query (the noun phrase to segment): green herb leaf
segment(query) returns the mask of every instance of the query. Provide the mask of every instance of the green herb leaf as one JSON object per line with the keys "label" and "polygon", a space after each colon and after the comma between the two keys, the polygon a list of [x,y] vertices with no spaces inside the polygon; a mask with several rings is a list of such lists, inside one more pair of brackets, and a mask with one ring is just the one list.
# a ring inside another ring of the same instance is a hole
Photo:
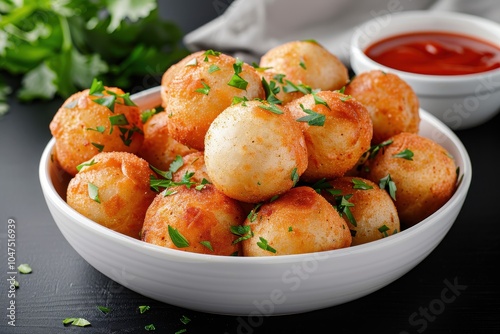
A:
{"label": "green herb leaf", "polygon": [[103,92],[105,88],[103,82],[94,78],[92,82],[91,86],[89,89],[89,95],[98,96],[104,95],[101,93]]}
{"label": "green herb leaf", "polygon": [[97,309],[103,313],[106,314],[108,314],[111,310],[110,308],[103,306],[97,306]]}
{"label": "green herb leaf", "polygon": [[214,64],[210,65],[210,66],[208,70],[208,73],[212,74],[213,73],[220,70],[220,67]]}
{"label": "green herb leaf", "polygon": [[208,95],[210,90],[210,86],[203,81],[201,81],[201,83],[203,86],[203,88],[201,88],[195,89],[195,92],[201,93],[205,95]]}
{"label": "green herb leaf", "polygon": [[283,114],[283,112],[277,105],[273,104],[265,105],[264,103],[263,105],[259,105],[260,108],[271,112],[277,114]]}
{"label": "green herb leaf", "polygon": [[184,324],[188,324],[191,320],[191,319],[184,315],[180,318],[180,321]]}
{"label": "green herb leaf", "polygon": [[200,241],[200,245],[201,244],[205,247],[209,249],[209,250],[213,252],[213,249],[211,244],[210,241]]}
{"label": "green herb leaf", "polygon": [[89,182],[88,185],[88,194],[91,199],[98,203],[101,203],[98,193],[98,187],[92,183]]}
{"label": "green herb leaf", "polygon": [[364,190],[373,189],[373,187],[362,180],[354,178],[351,180],[353,184],[353,188],[355,189],[359,189]]}
{"label": "green herb leaf", "polygon": [[315,93],[313,91],[312,95],[314,99],[315,105],[323,105],[329,109],[330,109],[329,105],[327,103],[324,99],[320,97]]}
{"label": "green herb leaf", "polygon": [[91,161],[89,161],[79,164],[76,168],[78,172],[84,167],[91,166],[97,163],[95,161],[93,158]]}
{"label": "green herb leaf", "polygon": [[229,82],[228,81],[228,85],[242,90],[246,90],[248,83],[247,81],[237,74],[233,74],[233,75]]}
{"label": "green herb leaf", "polygon": [[269,245],[267,240],[262,237],[259,237],[260,242],[259,240],[257,243],[257,245],[264,250],[274,253],[276,253],[276,249],[275,249]]}
{"label": "green herb leaf", "polygon": [[105,127],[103,126],[96,126],[96,128],[87,128],[86,130],[99,132],[100,133],[104,133],[105,129]]}
{"label": "green herb leaf", "polygon": [[253,231],[252,231],[250,226],[248,225],[237,225],[235,226],[231,226],[230,229],[231,233],[235,234],[236,235],[240,237],[235,240],[233,242],[233,244],[235,244],[253,237]]}
{"label": "green herb leaf", "polygon": [[189,243],[187,239],[176,229],[169,225],[168,226],[168,232],[171,239],[175,246],[179,248],[184,248],[189,246]]}
{"label": "green herb leaf", "polygon": [[154,324],[148,324],[150,325],[146,325],[145,328],[144,326],[145,330],[149,331],[153,331],[157,329],[155,328]]}
{"label": "green herb leaf", "polygon": [[406,159],[407,160],[413,160],[414,153],[410,150],[408,149],[406,149],[398,153],[393,155],[393,157]]}
{"label": "green herb leaf", "polygon": [[299,180],[299,176],[297,167],[295,167],[292,171],[291,175],[291,179],[293,183],[293,186],[295,186]]}
{"label": "green herb leaf", "polygon": [[249,101],[248,100],[247,97],[243,96],[244,97],[234,96],[232,101],[231,105],[236,105],[234,104],[242,103],[242,106],[247,106],[245,102]]}
{"label": "green herb leaf", "polygon": [[387,231],[390,229],[388,228],[385,224],[383,225],[382,226],[378,228],[378,231],[383,234],[384,237],[387,237],[388,235]]}
{"label": "green herb leaf", "polygon": [[104,145],[97,143],[92,142],[91,144],[98,149],[99,152],[102,152],[104,148]]}
{"label": "green herb leaf", "polygon": [[64,325],[71,325],[81,327],[85,327],[91,325],[90,322],[83,318],[67,318],[62,321]]}
{"label": "green herb leaf", "polygon": [[29,264],[20,264],[17,268],[21,274],[30,274],[32,271],[32,269]]}
{"label": "green herb leaf", "polygon": [[146,305],[142,305],[138,307],[140,313],[142,314],[148,311],[149,309],[150,311],[150,306]]}
{"label": "green herb leaf", "polygon": [[311,126],[324,126],[325,120],[326,120],[326,116],[322,114],[316,112],[310,109],[306,109],[303,105],[304,104],[300,104],[300,106],[304,113],[309,114],[306,116],[301,117],[296,120],[296,121],[301,122],[306,122]]}
{"label": "green herb leaf", "polygon": [[395,202],[396,200],[396,193],[397,189],[396,185],[392,179],[391,178],[390,174],[387,174],[386,176],[380,179],[379,183],[379,187],[382,189],[386,189],[389,193],[391,197]]}

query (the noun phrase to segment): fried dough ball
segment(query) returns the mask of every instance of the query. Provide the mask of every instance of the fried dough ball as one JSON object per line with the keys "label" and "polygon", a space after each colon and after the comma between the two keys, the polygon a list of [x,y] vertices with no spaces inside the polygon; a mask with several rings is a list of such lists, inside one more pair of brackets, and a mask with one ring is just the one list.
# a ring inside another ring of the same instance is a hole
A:
{"label": "fried dough ball", "polygon": [[[346,176],[333,179],[327,183],[332,187],[328,190],[336,191],[340,191],[340,193],[333,195],[328,191],[323,191],[322,194],[329,202],[340,210],[349,210],[354,220],[349,219],[348,215],[342,212],[342,216],[348,225],[352,235],[352,246],[366,243],[386,237],[401,231],[400,223],[398,213],[393,201],[387,192],[379,187],[377,184],[367,179]],[[343,206],[342,201],[343,198],[353,205],[351,206]]]}
{"label": "fried dough ball", "polygon": [[204,179],[210,182],[210,178],[207,172],[204,157],[204,152],[200,151],[197,151],[183,156],[183,163],[181,167],[175,172],[173,174],[172,180],[175,182],[181,182],[186,175],[190,175],[189,180],[192,182],[201,183]]}
{"label": "fried dough ball", "polygon": [[[154,200],[147,211],[141,234],[143,241],[160,246],[191,252],[214,255],[232,255],[240,250],[240,245],[234,242],[237,236],[231,232],[231,227],[241,225],[245,218],[244,212],[236,201],[224,195],[211,185],[207,184],[199,191],[195,187],[177,186],[169,188],[171,195],[165,195],[162,191]],[[180,244],[177,239],[185,239]]]}
{"label": "fried dough ball", "polygon": [[317,42],[304,40],[302,41],[292,41],[277,46],[271,49],[261,57],[259,65],[262,68],[270,68],[265,70],[277,74],[285,74],[284,79],[290,81],[294,84],[303,84],[309,86],[315,90],[336,90],[345,86],[349,80],[347,67],[333,54]]}
{"label": "fried dough ball", "polygon": [[228,196],[243,202],[256,203],[265,200],[290,189],[307,167],[307,151],[303,135],[297,122],[276,105],[272,106],[265,102],[253,100],[231,106],[226,109],[213,121],[206,135],[204,156],[207,172],[213,184],[221,191]]}
{"label": "fried dough ball", "polygon": [[336,91],[322,91],[315,94],[308,94],[289,103],[284,107],[296,120],[309,116],[304,110],[325,116],[324,124],[311,125],[306,121],[298,121],[302,129],[306,142],[308,154],[308,166],[301,179],[310,182],[324,178],[328,179],[341,176],[353,167],[366,150],[369,149],[373,129],[370,117],[365,107],[356,100]]}
{"label": "fried dough ball", "polygon": [[430,139],[416,134],[403,132],[391,137],[392,143],[386,146],[378,152],[374,158],[368,159],[362,171],[366,173],[365,177],[376,183],[389,175],[396,187],[395,203],[401,223],[406,226],[412,226],[429,216],[446,203],[455,191],[457,180],[456,165],[454,160],[442,146]]}
{"label": "fried dough ball", "polygon": [[168,83],[174,78],[176,73],[179,68],[181,68],[198,56],[203,54],[206,51],[198,51],[188,55],[182,59],[178,62],[172,65],[166,70],[162,76],[161,83],[161,88],[160,92],[161,98],[161,104],[164,109],[168,105],[167,96]]}
{"label": "fried dough ball", "polygon": [[106,90],[120,95],[125,93],[120,89],[112,87],[104,87],[103,96],[89,95],[89,89],[74,94],[67,99],[59,109],[50,123],[50,130],[56,141],[55,148],[60,165],[68,173],[73,176],[77,173],[76,166],[90,159],[99,152],[123,151],[133,153],[137,153],[143,143],[142,124],[140,117],[141,112],[139,107],[126,105],[121,97],[117,97],[114,106],[114,112],[106,106],[99,103],[95,100],[111,96]]}
{"label": "fried dough ball", "polygon": [[402,79],[397,75],[393,73],[388,73],[378,70],[374,70],[361,73],[352,79],[350,83],[346,86],[345,94],[352,96],[365,105],[369,112],[372,119],[373,127],[373,135],[372,144],[379,144],[397,133],[404,132],[418,133],[420,121],[419,110],[419,102],[418,97],[411,87]]}
{"label": "fried dough ball", "polygon": [[81,169],[71,180],[67,189],[67,203],[78,212],[99,224],[126,235],[138,239],[147,209],[155,197],[155,193],[150,188],[149,177],[152,173],[147,162],[143,159],[133,154],[125,152],[103,152],[97,154],[89,161],[85,163]]}
{"label": "fried dough ball", "polygon": [[201,151],[204,150],[204,138],[208,128],[217,115],[232,104],[235,97],[241,98],[245,97],[249,100],[256,98],[263,99],[265,95],[261,80],[254,67],[240,61],[226,54],[210,52],[208,51],[195,57],[175,70],[173,77],[163,86],[166,93],[167,102],[165,110],[169,116],[168,131],[173,138],[187,146]]}
{"label": "fried dough ball", "polygon": [[242,241],[243,256],[271,256],[293,254],[299,254],[332,250],[351,246],[351,236],[348,226],[329,202],[312,188],[305,186],[299,186],[291,189],[273,201],[264,203],[254,212],[250,214],[244,222],[244,226],[249,226],[253,234],[251,238]]}
{"label": "fried dough ball", "polygon": [[197,151],[186,146],[178,142],[169,135],[167,126],[168,118],[168,114],[165,112],[160,112],[153,115],[143,126],[144,138],[143,144],[137,154],[146,160],[153,166],[161,170],[168,170],[171,163],[175,160],[176,156],[183,156]]}

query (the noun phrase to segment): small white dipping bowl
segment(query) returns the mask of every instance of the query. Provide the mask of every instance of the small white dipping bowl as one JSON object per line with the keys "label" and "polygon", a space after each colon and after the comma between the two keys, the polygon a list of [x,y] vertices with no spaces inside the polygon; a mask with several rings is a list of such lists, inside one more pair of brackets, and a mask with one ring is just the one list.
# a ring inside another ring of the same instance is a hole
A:
{"label": "small white dipping bowl", "polygon": [[411,86],[419,98],[421,108],[436,116],[453,130],[468,128],[479,125],[489,120],[500,111],[500,69],[475,74],[459,75],[433,75],[417,74],[396,70],[378,63],[369,58],[365,53],[366,48],[376,42],[389,37],[406,33],[430,31],[456,33],[471,36],[491,43],[500,46],[500,24],[480,17],[455,12],[433,11],[409,11],[390,14],[374,18],[355,28],[351,41],[350,52],[350,61],[353,71],[357,74],[376,69],[397,74]]}
{"label": "small white dipping bowl", "polygon": [[[409,271],[424,259],[442,240],[453,224],[465,200],[472,178],[471,163],[467,152],[462,143],[450,129],[430,114],[421,110],[421,134],[443,145],[455,158],[463,178],[452,198],[434,214],[411,228],[384,239],[361,245],[343,249],[299,255],[290,255],[270,257],[248,257],[216,256],[192,253],[156,246],[118,233],[100,225],[73,210],[64,200],[64,196],[68,180],[52,160],[55,138],[51,139],[41,157],[39,168],[40,183],[46,202],[56,224],[70,245],[93,267],[116,282],[140,294],[172,305],[209,313],[236,315],[277,315],[299,313],[328,307],[351,301],[371,293],[391,283]],[[159,88],[153,88],[132,96],[133,100],[143,108],[150,108],[160,104]]]}

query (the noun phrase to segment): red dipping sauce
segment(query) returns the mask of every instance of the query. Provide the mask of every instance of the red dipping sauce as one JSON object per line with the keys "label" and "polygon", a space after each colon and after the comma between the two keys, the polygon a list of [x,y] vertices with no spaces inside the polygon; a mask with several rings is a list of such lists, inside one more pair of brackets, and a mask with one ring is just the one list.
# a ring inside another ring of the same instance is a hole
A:
{"label": "red dipping sauce", "polygon": [[464,35],[445,32],[418,32],[399,35],[382,40],[371,45],[365,50],[365,54],[374,61],[388,67],[407,72],[432,75],[458,75],[478,73],[500,68],[500,47],[485,41]]}

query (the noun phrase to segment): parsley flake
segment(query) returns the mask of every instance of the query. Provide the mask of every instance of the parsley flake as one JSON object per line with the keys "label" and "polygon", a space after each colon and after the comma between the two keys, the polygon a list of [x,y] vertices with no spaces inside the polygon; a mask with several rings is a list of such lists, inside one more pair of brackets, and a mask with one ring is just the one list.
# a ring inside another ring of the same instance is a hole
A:
{"label": "parsley flake", "polygon": [[111,310],[110,308],[103,306],[97,306],[97,309],[103,313],[106,314],[108,314]]}
{"label": "parsley flake", "polygon": [[65,325],[71,325],[81,327],[83,327],[91,325],[90,322],[83,318],[66,318],[61,322]]}
{"label": "parsley flake", "polygon": [[353,184],[353,189],[359,189],[364,190],[373,189],[373,187],[362,180],[354,178],[351,180]]}
{"label": "parsley flake", "polygon": [[391,197],[395,202],[396,200],[396,192],[397,188],[395,183],[391,178],[390,174],[386,174],[388,175],[380,179],[379,183],[379,187],[382,189],[387,189]]}
{"label": "parsley flake", "polygon": [[201,81],[201,83],[203,86],[203,88],[199,88],[194,91],[202,94],[207,95],[208,95],[210,90],[210,86],[203,81]]}
{"label": "parsley flake", "polygon": [[231,233],[232,233],[236,235],[240,237],[233,241],[233,245],[244,240],[246,240],[252,237],[253,237],[253,231],[252,231],[250,226],[248,225],[239,225],[235,226],[231,226],[230,229]]}
{"label": "parsley flake", "polygon": [[179,248],[184,248],[189,246],[189,243],[187,239],[176,229],[169,225],[168,226],[168,232],[171,239],[175,246]]}
{"label": "parsley flake", "polygon": [[180,321],[184,324],[188,324],[191,320],[191,319],[184,315],[180,318]]}
{"label": "parsley flake", "polygon": [[101,203],[98,193],[98,187],[92,183],[89,182],[88,185],[88,194],[91,199],[98,203]]}
{"label": "parsley flake", "polygon": [[414,153],[410,150],[408,148],[398,153],[393,155],[393,157],[406,159],[407,160],[413,160]]}
{"label": "parsley flake", "polygon": [[291,175],[291,179],[293,183],[293,186],[295,186],[299,180],[299,175],[297,171],[298,170],[296,166],[292,171]]}
{"label": "parsley flake", "polygon": [[201,244],[208,249],[213,252],[213,248],[210,242],[211,241],[200,241],[200,245]]}
{"label": "parsley flake", "polygon": [[102,152],[104,148],[104,145],[93,142],[91,144],[98,149],[98,152]]}
{"label": "parsley flake", "polygon": [[149,310],[150,310],[150,306],[146,305],[142,305],[138,307],[140,313],[142,314]]}
{"label": "parsley flake", "polygon": [[264,103],[263,105],[259,105],[260,108],[271,112],[277,114],[283,114],[283,112],[277,105],[273,104],[265,105]]}
{"label": "parsley flake", "polygon": [[32,271],[32,269],[29,264],[20,264],[17,268],[21,274],[30,274]]}
{"label": "parsley flake", "polygon": [[257,244],[261,249],[274,253],[276,253],[276,249],[275,249],[269,245],[267,240],[265,238],[261,237],[259,237],[260,242],[259,240],[257,243]]}
{"label": "parsley flake", "polygon": [[306,116],[301,117],[297,119],[296,120],[296,121],[301,122],[306,122],[311,126],[324,126],[325,120],[326,120],[326,116],[322,114],[316,112],[310,109],[306,109],[303,105],[304,104],[300,104],[300,106],[304,113],[309,114]]}
{"label": "parsley flake", "polygon": [[89,163],[88,161],[83,163],[79,164],[76,168],[78,172],[84,167],[92,166],[92,165],[96,164],[95,160],[93,158]]}
{"label": "parsley flake", "polygon": [[146,325],[145,328],[144,326],[145,330],[150,331],[156,330],[155,326],[153,325],[155,324],[148,324],[150,325]]}

